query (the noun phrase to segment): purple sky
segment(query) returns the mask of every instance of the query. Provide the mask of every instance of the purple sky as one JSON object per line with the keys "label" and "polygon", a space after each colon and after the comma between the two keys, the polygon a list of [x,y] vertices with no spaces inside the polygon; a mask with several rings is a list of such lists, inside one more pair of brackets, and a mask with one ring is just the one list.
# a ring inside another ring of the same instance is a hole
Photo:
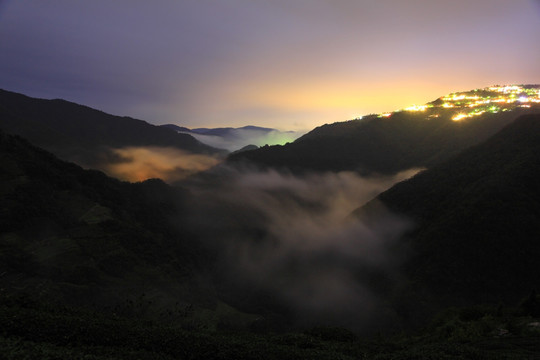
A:
{"label": "purple sky", "polygon": [[105,0],[80,1],[66,0],[0,0],[0,88],[45,98],[63,98],[118,115],[128,115],[157,124],[172,123],[188,127],[257,125],[285,129],[310,129],[318,125],[425,103],[447,93],[498,84],[540,83],[540,0],[457,0],[453,1],[383,0],[180,0],[173,1]]}

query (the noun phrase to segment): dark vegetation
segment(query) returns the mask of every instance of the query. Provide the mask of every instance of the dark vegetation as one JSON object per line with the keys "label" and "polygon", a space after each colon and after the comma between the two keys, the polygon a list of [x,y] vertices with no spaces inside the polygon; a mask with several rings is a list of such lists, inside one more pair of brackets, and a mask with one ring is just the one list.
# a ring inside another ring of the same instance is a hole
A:
{"label": "dark vegetation", "polygon": [[[76,165],[58,160],[54,155],[33,146],[21,138],[0,133],[0,195],[2,199],[0,223],[0,295],[30,293],[35,300],[102,308],[130,304],[145,294],[148,301],[156,308],[180,302],[186,304],[207,298],[206,290],[200,288],[193,274],[204,275],[201,252],[201,247],[195,236],[185,229],[181,222],[183,190],[171,188],[160,180],[150,180],[140,183],[121,182],[95,170],[84,170]],[[171,225],[174,218],[176,226]]]}
{"label": "dark vegetation", "polygon": [[479,307],[456,309],[449,309],[434,319],[426,328],[414,334],[403,334],[386,337],[360,338],[345,329],[326,327],[317,327],[299,332],[273,333],[266,334],[228,331],[210,331],[160,322],[154,322],[126,316],[111,315],[63,306],[50,306],[21,296],[0,298],[0,352],[3,359],[123,359],[127,358],[148,359],[388,359],[537,359],[540,351],[538,319],[533,318],[523,305],[505,308]]}
{"label": "dark vegetation", "polygon": [[540,157],[540,115],[527,115],[521,117],[485,142],[467,150],[449,160],[396,185],[359,210],[357,214],[364,219],[375,218],[381,203],[392,211],[409,217],[415,223],[415,228],[406,234],[396,250],[403,254],[403,270],[409,280],[395,296],[399,308],[406,321],[415,322],[422,321],[425,316],[450,305],[468,305],[476,303],[513,303],[540,286],[540,269],[537,264],[540,257]]}
{"label": "dark vegetation", "polygon": [[[438,108],[419,113],[411,112],[398,112],[387,118],[380,118],[375,115],[368,116],[363,119],[324,125],[315,129],[291,143],[281,146],[266,146],[256,150],[229,155],[230,163],[249,162],[265,167],[283,168],[299,173],[313,171],[336,171],[351,170],[366,174],[378,173],[383,174],[391,174],[411,168],[428,167],[447,159],[468,147],[480,143],[522,114],[531,110],[521,108],[511,111],[493,114],[487,113],[479,117],[460,122],[452,121],[451,116],[455,111]],[[440,116],[429,118],[430,113],[436,111]]]}
{"label": "dark vegetation", "polygon": [[109,157],[114,157],[109,150],[113,148],[151,146],[170,147],[194,153],[214,154],[223,152],[203,144],[188,134],[182,134],[167,128],[152,125],[144,121],[126,117],[115,116],[84,106],[63,100],[50,100],[38,99],[0,89],[0,128],[8,133],[19,135],[27,139],[36,145],[52,152],[62,159],[93,167],[105,161],[115,161]]}

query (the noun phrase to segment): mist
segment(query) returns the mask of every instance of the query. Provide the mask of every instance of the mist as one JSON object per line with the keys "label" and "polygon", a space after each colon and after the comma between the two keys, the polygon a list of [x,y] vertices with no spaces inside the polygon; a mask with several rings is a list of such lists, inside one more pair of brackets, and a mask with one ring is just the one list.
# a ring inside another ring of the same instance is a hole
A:
{"label": "mist", "polygon": [[204,171],[218,164],[221,160],[216,157],[208,155],[196,154],[174,148],[162,147],[126,147],[124,148],[112,149],[102,152],[102,161],[96,166],[110,175],[120,179],[134,182],[146,180],[152,178],[159,178],[170,183],[181,180],[189,176],[199,172]]}
{"label": "mist", "polygon": [[305,133],[307,131],[284,131],[264,129],[252,129],[238,128],[236,129],[230,129],[230,131],[220,136],[216,135],[199,134],[191,132],[187,133],[203,143],[210,146],[221,149],[225,149],[232,152],[240,149],[248,145],[264,146],[265,145],[282,145],[288,142],[292,142]]}
{"label": "mist", "polygon": [[224,297],[245,311],[269,314],[280,311],[287,314],[292,325],[301,326],[328,324],[363,330],[381,321],[382,314],[388,311],[380,295],[380,286],[401,281],[397,268],[400,258],[392,252],[392,247],[402,234],[413,225],[408,220],[388,211],[381,211],[378,220],[365,225],[350,213],[396,183],[414,175],[418,169],[406,171],[391,177],[363,177],[351,172],[315,174],[300,177],[271,170],[265,171],[239,170],[222,166],[218,169],[220,181],[212,184],[208,179],[190,183],[190,188],[193,195],[191,225],[219,254],[218,271]]}

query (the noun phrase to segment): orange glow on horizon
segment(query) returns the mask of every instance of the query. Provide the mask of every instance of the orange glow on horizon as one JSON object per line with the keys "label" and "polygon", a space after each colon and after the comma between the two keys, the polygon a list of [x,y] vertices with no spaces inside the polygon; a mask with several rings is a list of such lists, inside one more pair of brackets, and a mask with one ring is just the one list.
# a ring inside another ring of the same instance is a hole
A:
{"label": "orange glow on horizon", "polygon": [[[368,115],[392,111],[408,107],[421,111],[427,107],[423,105],[409,105],[415,103],[428,102],[437,99],[437,92],[422,86],[415,87],[414,83],[404,86],[388,85],[382,84],[376,87],[359,85],[354,87],[349,83],[322,83],[293,84],[288,86],[274,85],[256,89],[249,85],[243,86],[239,85],[229,89],[229,103],[221,105],[225,107],[232,106],[239,109],[244,103],[252,103],[254,108],[273,109],[285,112],[308,112],[313,113],[317,112],[324,116],[329,116],[326,122],[345,121],[352,114]],[[343,114],[347,114],[345,118],[340,118]]]}
{"label": "orange glow on horizon", "polygon": [[[466,114],[468,117],[478,115],[482,109],[491,112],[498,111],[491,109],[487,110],[490,104],[500,103],[503,107],[520,103],[518,97],[525,103],[540,101],[537,90],[527,90],[527,101],[515,91],[522,91],[520,86],[492,87],[494,94],[487,97],[473,91],[456,92],[440,97],[444,90],[434,90],[425,84],[405,86],[390,85],[383,82],[374,87],[353,86],[349,83],[344,83],[320,80],[301,84],[286,85],[273,83],[269,87],[255,88],[249,84],[235,84],[228,87],[230,101],[214,104],[221,109],[220,118],[208,119],[208,124],[219,126],[219,120],[225,117],[235,118],[236,123],[229,123],[228,126],[243,126],[247,124],[264,126],[270,122],[272,127],[284,130],[308,131],[320,125],[354,119],[373,114],[380,116],[397,111],[426,111],[434,107],[439,106],[448,110]],[[443,101],[440,105],[434,105],[430,103],[438,99]],[[246,102],[254,105],[244,112]],[[476,88],[488,92],[490,88]],[[425,105],[410,105],[420,104],[423,100]],[[254,124],[254,119],[261,121]]]}

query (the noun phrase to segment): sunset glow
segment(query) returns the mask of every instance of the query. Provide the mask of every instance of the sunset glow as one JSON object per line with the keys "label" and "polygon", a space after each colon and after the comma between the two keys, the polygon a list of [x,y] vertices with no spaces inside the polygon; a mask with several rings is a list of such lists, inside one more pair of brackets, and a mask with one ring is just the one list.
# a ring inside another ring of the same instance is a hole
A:
{"label": "sunset glow", "polygon": [[[59,0],[52,7],[48,2],[8,1],[0,5],[0,84],[4,89],[46,99],[61,98],[117,115],[125,115],[159,124],[171,123],[190,128],[256,125],[284,130],[306,131],[323,124],[346,120],[370,114],[386,114],[397,109],[429,114],[430,108],[423,105],[449,92],[498,84],[540,83],[540,47],[535,46],[540,29],[537,3],[527,0],[493,2],[488,0],[439,2],[385,0],[364,2],[350,0],[276,1],[266,2],[234,0],[226,1],[177,1],[160,5],[122,0],[111,2],[78,2]],[[538,102],[538,92],[519,94],[515,85],[491,87],[498,96],[486,99],[477,94],[451,94],[444,101],[444,109],[461,108],[459,102],[468,101],[471,109],[496,104],[516,103],[526,105]]]}

